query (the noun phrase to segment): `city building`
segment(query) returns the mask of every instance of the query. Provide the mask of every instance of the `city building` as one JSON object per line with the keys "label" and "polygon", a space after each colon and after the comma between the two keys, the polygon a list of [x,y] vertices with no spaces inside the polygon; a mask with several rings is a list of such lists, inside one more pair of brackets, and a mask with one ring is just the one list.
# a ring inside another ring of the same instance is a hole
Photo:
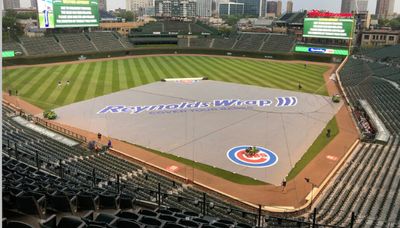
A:
{"label": "city building", "polygon": [[368,0],[342,0],[341,7],[341,13],[349,13],[354,12],[367,11],[368,9]]}
{"label": "city building", "polygon": [[277,9],[276,16],[278,17],[282,15],[282,2],[283,1],[279,0],[277,2]]}
{"label": "city building", "polygon": [[399,43],[400,39],[399,40],[400,35],[400,31],[399,30],[395,31],[389,30],[371,30],[367,31],[363,31],[361,37],[361,46],[364,47],[375,47],[391,45],[395,45]]}
{"label": "city building", "polygon": [[293,11],[293,1],[292,0],[288,0],[287,3],[286,12],[288,13],[292,13]]}
{"label": "city building", "polygon": [[103,11],[107,11],[107,0],[98,0],[98,6],[99,10]]}
{"label": "city building", "polygon": [[31,7],[36,9],[37,7],[37,0],[33,0],[29,1],[31,2]]}
{"label": "city building", "polygon": [[180,10],[179,13],[180,17],[186,18],[187,17],[196,17],[197,13],[196,6],[197,5],[196,0],[183,0],[185,1],[180,1],[179,10]]}
{"label": "city building", "polygon": [[212,14],[212,0],[197,0],[197,16],[202,17],[210,17]]}
{"label": "city building", "polygon": [[356,31],[357,30],[362,30],[369,29],[371,24],[371,14],[367,11],[359,11],[358,13],[354,14],[355,24]]}
{"label": "city building", "polygon": [[130,11],[137,12],[138,12],[143,8],[153,7],[153,0],[126,0],[126,9]]}
{"label": "city building", "polygon": [[383,19],[391,18],[393,16],[394,12],[394,6],[395,0],[377,0],[376,11],[375,13],[378,18],[380,19],[384,18]]}
{"label": "city building", "polygon": [[231,15],[243,15],[244,13],[244,3],[229,2],[227,3],[220,3],[219,6],[219,12],[220,16]]}
{"label": "city building", "polygon": [[251,17],[264,17],[266,12],[265,7],[266,9],[266,0],[233,0],[230,2],[243,3],[244,5],[244,15]]}
{"label": "city building", "polygon": [[275,1],[267,1],[267,16],[269,17],[273,17],[277,16],[278,7],[278,3]]}
{"label": "city building", "polygon": [[194,0],[181,0],[183,1],[177,0],[156,0],[155,3],[155,16],[162,17],[184,17],[182,18],[191,17],[195,17],[197,13],[196,6],[196,1]]}
{"label": "city building", "polygon": [[3,4],[4,9],[13,9],[20,8],[20,0],[3,0],[3,2],[4,6]]}

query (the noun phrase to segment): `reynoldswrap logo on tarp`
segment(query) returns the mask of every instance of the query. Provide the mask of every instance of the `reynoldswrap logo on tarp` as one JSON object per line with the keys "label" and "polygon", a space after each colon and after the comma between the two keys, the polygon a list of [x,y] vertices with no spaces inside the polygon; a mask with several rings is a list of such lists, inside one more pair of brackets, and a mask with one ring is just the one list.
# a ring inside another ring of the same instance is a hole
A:
{"label": "reynoldswrap logo on tarp", "polygon": [[[138,106],[116,105],[109,105],[103,108],[96,113],[99,114],[114,114],[121,113],[134,114],[138,114],[146,112],[152,114],[175,113],[179,112],[194,111],[217,111],[221,110],[244,109],[250,109],[253,107],[268,107],[273,105],[273,101],[268,99],[249,100],[233,99],[222,99],[220,100],[214,100],[210,102],[203,102],[199,101],[193,102],[185,102],[169,104],[146,105]],[[297,97],[291,96],[289,97],[276,97],[275,107],[287,107],[296,106],[298,102]]]}

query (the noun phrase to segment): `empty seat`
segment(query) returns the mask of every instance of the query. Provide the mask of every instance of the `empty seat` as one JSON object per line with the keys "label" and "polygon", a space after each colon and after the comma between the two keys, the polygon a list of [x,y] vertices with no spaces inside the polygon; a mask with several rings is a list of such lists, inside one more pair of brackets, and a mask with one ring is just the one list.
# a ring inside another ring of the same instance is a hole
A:
{"label": "empty seat", "polygon": [[142,227],[139,223],[129,220],[122,219],[118,219],[117,221],[112,224],[112,227],[121,228],[138,228]]}
{"label": "empty seat", "polygon": [[242,223],[238,223],[236,226],[236,227],[247,228],[251,228],[253,227],[247,224]]}
{"label": "empty seat", "polygon": [[171,215],[161,214],[158,216],[158,219],[169,222],[175,222],[179,219]]}
{"label": "empty seat", "polygon": [[97,209],[97,205],[98,197],[99,196],[88,193],[79,193],[77,196],[77,200],[78,210],[95,210]]}
{"label": "empty seat", "polygon": [[199,224],[195,222],[190,220],[180,219],[178,222],[178,224],[182,225],[186,227],[199,227]]}
{"label": "empty seat", "polygon": [[139,219],[137,218],[141,217],[137,214],[133,212],[127,211],[120,211],[117,215],[118,217],[130,220],[135,220],[135,221]]}
{"label": "empty seat", "polygon": [[99,207],[103,209],[115,209],[119,208],[119,196],[118,196],[111,194],[106,194],[104,193],[99,195]]}
{"label": "empty seat", "polygon": [[198,223],[207,224],[209,224],[209,221],[204,219],[198,218],[193,218],[192,220]]}
{"label": "empty seat", "polygon": [[153,217],[156,217],[157,215],[157,213],[156,212],[144,209],[141,209],[138,213],[142,215]]}
{"label": "empty seat", "polygon": [[162,224],[163,223],[159,220],[155,218],[144,216],[138,221],[143,224],[152,226],[156,226],[160,227]]}
{"label": "empty seat", "polygon": [[121,194],[119,198],[120,204],[120,209],[128,209],[133,208],[133,204],[135,200],[135,198],[131,196],[125,194]]}
{"label": "empty seat", "polygon": [[200,215],[197,213],[189,211],[186,211],[182,214],[193,217],[197,217]]}
{"label": "empty seat", "polygon": [[16,197],[16,206],[18,210],[24,213],[29,214],[36,215],[42,218],[45,212],[46,200],[44,195],[33,192],[25,192]]}
{"label": "empty seat", "polygon": [[173,212],[169,210],[163,209],[158,208],[156,211],[157,213],[161,214],[172,215],[173,213]]}
{"label": "empty seat", "polygon": [[229,228],[231,226],[223,223],[216,222],[212,224],[214,227],[227,228]]}
{"label": "empty seat", "polygon": [[72,213],[76,212],[76,200],[77,202],[76,196],[74,196],[71,198],[64,194],[59,192],[49,196],[49,203],[52,209],[62,212],[68,212]]}
{"label": "empty seat", "polygon": [[56,220],[56,215],[52,215],[47,219],[43,221],[40,222],[40,226],[43,228],[81,228],[86,227],[86,225],[84,221],[78,217],[74,216],[66,216],[62,217],[58,223],[57,225]]}
{"label": "empty seat", "polygon": [[184,226],[173,223],[165,223],[163,227],[164,228],[184,228]]}

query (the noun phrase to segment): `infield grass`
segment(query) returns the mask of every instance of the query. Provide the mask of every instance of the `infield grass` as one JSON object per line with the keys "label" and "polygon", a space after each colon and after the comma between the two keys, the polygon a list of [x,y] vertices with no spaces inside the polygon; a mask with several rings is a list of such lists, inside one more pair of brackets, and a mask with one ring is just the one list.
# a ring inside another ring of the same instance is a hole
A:
{"label": "infield grass", "polygon": [[[199,56],[150,56],[136,58],[72,64],[62,64],[43,67],[37,66],[3,70],[3,91],[12,90],[18,90],[20,97],[25,100],[43,109],[51,109],[95,97],[157,81],[163,78],[184,77],[207,77],[212,80],[230,82],[291,90],[298,90],[298,83],[302,85],[303,92],[327,95],[325,84],[322,74],[327,70],[327,66],[309,65],[305,70],[303,64],[272,62],[257,60]],[[62,85],[58,86],[59,81]]]}
{"label": "infield grass", "polygon": [[[246,185],[264,185],[269,184],[262,181],[235,173],[222,169],[201,163],[197,162],[187,159],[170,154],[162,152],[152,149],[144,147],[139,145],[134,145],[136,146],[163,157],[179,162],[179,163],[187,165],[196,169],[201,170],[214,175],[230,181],[236,183]],[[128,142],[127,142],[125,143],[132,144]]]}
{"label": "infield grass", "polygon": [[[296,178],[297,174],[307,166],[309,162],[311,162],[328,143],[334,139],[335,137],[339,132],[338,126],[336,120],[336,118],[333,118],[333,119],[329,121],[327,125],[307,151],[302,157],[295,165],[289,173],[286,179],[287,181],[292,180],[295,176]],[[331,136],[328,138],[326,135],[327,129],[331,129]]]}

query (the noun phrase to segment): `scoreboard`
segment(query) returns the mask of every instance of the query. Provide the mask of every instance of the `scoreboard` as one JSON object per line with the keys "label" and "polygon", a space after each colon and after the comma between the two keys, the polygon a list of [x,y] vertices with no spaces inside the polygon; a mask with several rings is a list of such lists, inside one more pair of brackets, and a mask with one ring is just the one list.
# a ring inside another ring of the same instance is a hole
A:
{"label": "scoreboard", "polygon": [[95,27],[99,26],[99,21],[98,0],[37,0],[39,24],[39,28],[56,28],[79,27]]}
{"label": "scoreboard", "polygon": [[339,39],[348,40],[352,39],[353,19],[349,18],[304,18],[304,24],[303,37],[320,38],[335,39]]}

